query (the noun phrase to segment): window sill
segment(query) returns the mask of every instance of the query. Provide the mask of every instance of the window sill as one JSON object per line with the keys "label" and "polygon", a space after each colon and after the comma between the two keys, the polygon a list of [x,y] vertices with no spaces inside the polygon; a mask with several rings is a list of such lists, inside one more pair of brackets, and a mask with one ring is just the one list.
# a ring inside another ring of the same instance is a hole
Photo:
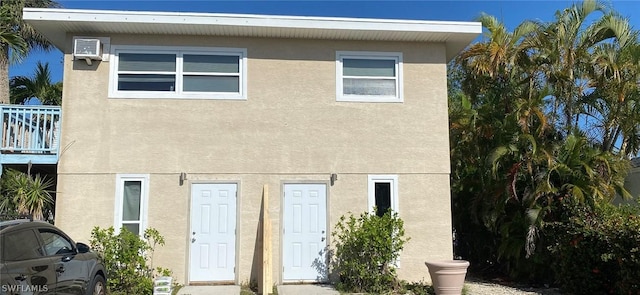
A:
{"label": "window sill", "polygon": [[367,96],[340,96],[335,100],[338,102],[354,102],[377,103],[403,103],[403,99],[402,98],[394,97],[387,97]]}
{"label": "window sill", "polygon": [[194,100],[247,100],[248,97],[237,94],[185,94],[151,93],[142,93],[129,92],[125,93],[110,93],[108,97],[110,99],[157,99]]}

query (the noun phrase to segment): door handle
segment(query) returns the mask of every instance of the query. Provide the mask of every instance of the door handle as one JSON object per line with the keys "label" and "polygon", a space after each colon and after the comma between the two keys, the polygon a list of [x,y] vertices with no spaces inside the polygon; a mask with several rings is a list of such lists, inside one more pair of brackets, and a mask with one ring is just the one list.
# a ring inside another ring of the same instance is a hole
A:
{"label": "door handle", "polygon": [[22,281],[26,280],[26,276],[23,274],[16,276],[14,279],[18,281]]}
{"label": "door handle", "polygon": [[61,273],[63,273],[65,271],[65,267],[61,265],[62,266],[60,266],[56,268],[56,272]]}
{"label": "door handle", "polygon": [[324,242],[325,241],[325,237],[322,237],[321,240],[321,242]]}
{"label": "door handle", "polygon": [[197,240],[194,238],[192,238],[191,241],[193,243]]}

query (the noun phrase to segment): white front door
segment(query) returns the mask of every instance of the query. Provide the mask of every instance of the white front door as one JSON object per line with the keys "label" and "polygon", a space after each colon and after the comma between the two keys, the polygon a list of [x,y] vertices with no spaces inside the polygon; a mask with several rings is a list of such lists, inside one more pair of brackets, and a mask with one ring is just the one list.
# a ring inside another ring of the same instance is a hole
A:
{"label": "white front door", "polygon": [[189,281],[193,282],[216,281],[235,281],[236,202],[237,184],[192,184],[191,212],[191,223],[189,235],[190,245]]}
{"label": "white front door", "polygon": [[327,265],[325,250],[327,243],[326,220],[327,216],[326,184],[284,184],[283,251],[283,281],[327,281]]}

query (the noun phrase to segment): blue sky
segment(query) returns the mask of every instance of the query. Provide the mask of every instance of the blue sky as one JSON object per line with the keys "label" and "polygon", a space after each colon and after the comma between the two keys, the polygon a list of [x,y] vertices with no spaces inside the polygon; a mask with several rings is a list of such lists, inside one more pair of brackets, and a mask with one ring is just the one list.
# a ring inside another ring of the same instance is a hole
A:
{"label": "blue sky", "polygon": [[[398,19],[465,21],[472,21],[482,12],[493,15],[502,20],[510,29],[527,19],[546,21],[552,20],[555,12],[570,6],[574,1],[561,0],[549,1],[534,1],[504,0],[500,1],[468,0],[434,1],[430,0],[410,1],[299,1],[284,1],[256,0],[252,1],[172,0],[159,1],[135,0],[83,0],[59,1],[63,8],[76,9],[94,9],[191,12],[226,13],[311,16],[354,17]],[[49,62],[54,82],[62,80],[62,53],[55,50],[50,52],[33,52],[24,62],[10,66],[10,76],[32,75],[37,61]],[[616,11],[628,18],[636,29],[640,29],[640,0],[616,0],[608,2]]]}

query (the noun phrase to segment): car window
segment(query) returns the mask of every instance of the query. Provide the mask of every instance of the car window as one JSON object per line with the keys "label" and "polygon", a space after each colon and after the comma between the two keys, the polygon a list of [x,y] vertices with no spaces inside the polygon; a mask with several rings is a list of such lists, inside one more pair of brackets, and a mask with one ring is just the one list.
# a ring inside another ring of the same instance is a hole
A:
{"label": "car window", "polygon": [[71,242],[64,237],[57,233],[56,232],[44,229],[40,229],[40,234],[42,238],[45,252],[46,255],[54,255],[72,253],[73,249]]}
{"label": "car window", "polygon": [[2,256],[4,261],[18,261],[38,258],[43,256],[37,237],[34,231],[29,229],[30,230],[24,230],[8,233],[1,236],[0,237],[2,241]]}

